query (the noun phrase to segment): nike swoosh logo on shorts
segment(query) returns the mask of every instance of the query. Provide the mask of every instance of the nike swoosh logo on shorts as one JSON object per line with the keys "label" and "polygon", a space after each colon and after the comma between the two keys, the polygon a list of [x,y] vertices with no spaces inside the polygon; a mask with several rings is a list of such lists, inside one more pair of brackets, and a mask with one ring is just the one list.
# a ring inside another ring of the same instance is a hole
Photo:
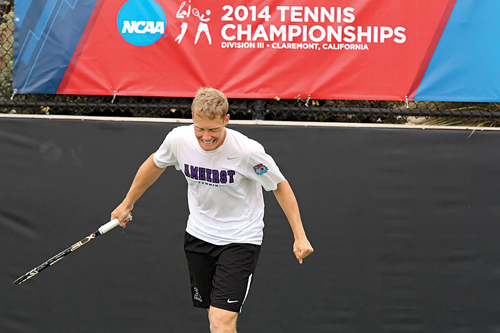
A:
{"label": "nike swoosh logo on shorts", "polygon": [[236,303],[239,301],[237,300],[232,300],[228,299],[227,302],[228,303]]}

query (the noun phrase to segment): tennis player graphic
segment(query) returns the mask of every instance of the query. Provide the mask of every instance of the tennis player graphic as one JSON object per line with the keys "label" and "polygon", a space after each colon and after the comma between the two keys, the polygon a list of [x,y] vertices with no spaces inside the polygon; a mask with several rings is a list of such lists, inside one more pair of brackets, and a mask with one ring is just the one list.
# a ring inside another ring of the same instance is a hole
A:
{"label": "tennis player graphic", "polygon": [[176,14],[176,18],[183,20],[181,24],[181,31],[175,39],[176,42],[181,43],[184,37],[189,25],[188,20],[191,14],[191,13],[200,20],[198,26],[194,44],[197,44],[202,33],[206,35],[209,44],[211,45],[212,43],[208,25],[207,23],[210,21],[209,14],[210,16],[211,12],[208,8],[204,14],[200,14],[199,9],[191,7],[191,0],[187,1],[189,2],[183,1],[181,4]]}
{"label": "tennis player graphic", "polygon": [[[196,45],[198,41],[201,34],[201,33],[205,33],[205,34],[210,45],[211,45],[211,38],[208,26],[206,22],[210,21],[210,18],[206,17],[205,18],[205,14],[200,15],[199,11],[195,8],[193,10],[193,15],[197,16],[199,18],[200,22],[198,26],[196,37],[194,43]],[[208,17],[211,13],[211,12],[208,8],[205,13]]]}
{"label": "tennis player graphic", "polygon": [[[180,6],[176,14],[176,18],[178,18],[184,20],[185,18],[189,18],[191,11],[191,0],[189,0],[189,4],[188,5],[187,10],[183,8],[186,6],[186,1],[183,1]],[[186,32],[188,27],[188,24],[185,20],[181,25],[181,33],[174,39],[180,44]]]}

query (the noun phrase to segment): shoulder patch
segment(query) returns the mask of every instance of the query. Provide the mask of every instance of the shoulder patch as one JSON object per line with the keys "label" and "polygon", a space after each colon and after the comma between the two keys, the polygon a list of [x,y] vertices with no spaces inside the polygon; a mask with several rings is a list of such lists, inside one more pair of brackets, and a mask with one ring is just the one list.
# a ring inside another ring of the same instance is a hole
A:
{"label": "shoulder patch", "polygon": [[261,163],[253,167],[255,171],[258,175],[262,175],[265,174],[268,170],[268,168],[264,165]]}

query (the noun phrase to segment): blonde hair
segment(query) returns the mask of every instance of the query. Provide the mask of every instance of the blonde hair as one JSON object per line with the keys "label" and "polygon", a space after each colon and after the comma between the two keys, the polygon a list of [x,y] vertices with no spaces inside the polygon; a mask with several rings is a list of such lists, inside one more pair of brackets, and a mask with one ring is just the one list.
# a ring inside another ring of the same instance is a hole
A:
{"label": "blonde hair", "polygon": [[195,114],[201,117],[211,120],[218,118],[223,119],[227,115],[229,107],[227,97],[223,93],[216,89],[212,88],[206,88],[206,87],[198,90],[197,94],[196,94],[192,103],[191,110],[193,115]]}

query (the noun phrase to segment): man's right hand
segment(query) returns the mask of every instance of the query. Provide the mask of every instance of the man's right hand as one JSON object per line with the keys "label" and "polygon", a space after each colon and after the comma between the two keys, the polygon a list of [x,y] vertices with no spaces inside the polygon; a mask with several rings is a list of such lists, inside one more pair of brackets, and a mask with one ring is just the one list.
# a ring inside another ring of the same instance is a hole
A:
{"label": "man's right hand", "polygon": [[127,218],[131,213],[132,209],[126,208],[121,205],[119,205],[111,214],[111,220],[116,219],[118,219],[121,227],[125,228],[127,223],[131,221],[132,221],[132,217]]}

